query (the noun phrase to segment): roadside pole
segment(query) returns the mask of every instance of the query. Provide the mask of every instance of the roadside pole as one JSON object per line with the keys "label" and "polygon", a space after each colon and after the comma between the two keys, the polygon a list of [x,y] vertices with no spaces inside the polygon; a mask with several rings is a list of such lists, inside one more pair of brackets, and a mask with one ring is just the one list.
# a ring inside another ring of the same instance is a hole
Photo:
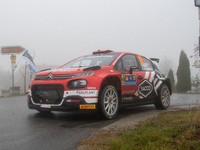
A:
{"label": "roadside pole", "polygon": [[11,62],[12,76],[12,95],[14,95],[14,73],[16,61],[16,55],[11,54],[13,55],[10,56]]}
{"label": "roadside pole", "polygon": [[199,19],[199,40],[198,38],[199,43],[198,41],[199,47],[199,57],[200,55],[200,0],[194,0],[195,6],[198,7],[198,11]]}

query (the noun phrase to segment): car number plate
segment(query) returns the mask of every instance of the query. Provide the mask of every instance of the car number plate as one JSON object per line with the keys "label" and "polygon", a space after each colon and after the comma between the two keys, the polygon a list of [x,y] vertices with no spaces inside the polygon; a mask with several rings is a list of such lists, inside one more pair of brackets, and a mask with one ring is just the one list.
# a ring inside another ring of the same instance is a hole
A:
{"label": "car number plate", "polygon": [[51,108],[51,105],[47,104],[41,104],[40,107],[43,108]]}

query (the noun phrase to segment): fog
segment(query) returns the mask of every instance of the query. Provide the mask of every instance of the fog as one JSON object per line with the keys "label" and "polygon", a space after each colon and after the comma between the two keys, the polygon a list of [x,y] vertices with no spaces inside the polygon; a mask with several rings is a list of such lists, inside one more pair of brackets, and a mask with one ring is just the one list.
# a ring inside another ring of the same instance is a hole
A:
{"label": "fog", "polygon": [[[5,46],[20,45],[29,50],[29,53],[33,56],[36,67],[43,64],[50,65],[61,65],[74,58],[82,55],[89,54],[99,49],[103,50],[108,49],[116,51],[128,51],[140,54],[149,57],[155,57],[169,60],[173,63],[173,68],[176,72],[178,65],[179,57],[181,50],[185,51],[188,57],[193,54],[194,45],[198,43],[199,30],[198,9],[194,4],[194,0],[170,0],[166,1],[160,0],[111,0],[36,0],[32,1],[22,0],[0,0],[0,46]],[[0,67],[5,71],[11,71],[11,63],[9,55],[0,55]],[[17,55],[17,61],[20,59],[21,55]],[[191,67],[193,75],[196,71]],[[19,66],[24,61],[20,61]]]}

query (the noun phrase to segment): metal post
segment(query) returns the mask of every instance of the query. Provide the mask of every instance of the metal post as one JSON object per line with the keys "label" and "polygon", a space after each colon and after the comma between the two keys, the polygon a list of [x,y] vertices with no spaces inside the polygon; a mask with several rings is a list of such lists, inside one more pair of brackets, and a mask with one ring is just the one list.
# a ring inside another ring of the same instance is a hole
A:
{"label": "metal post", "polygon": [[200,7],[198,7],[199,17],[199,57],[200,55]]}
{"label": "metal post", "polygon": [[12,95],[14,95],[14,68],[12,66]]}

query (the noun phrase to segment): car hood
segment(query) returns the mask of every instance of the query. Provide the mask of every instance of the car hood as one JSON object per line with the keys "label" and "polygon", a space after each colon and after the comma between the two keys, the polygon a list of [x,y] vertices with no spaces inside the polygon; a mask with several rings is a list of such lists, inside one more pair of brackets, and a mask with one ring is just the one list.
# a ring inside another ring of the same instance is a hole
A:
{"label": "car hood", "polygon": [[100,70],[102,68],[99,66],[96,66],[92,67],[86,67],[70,68],[65,68],[51,69],[47,69],[39,72],[35,75],[46,75],[50,73],[53,75],[57,75],[68,74],[75,74],[77,73],[88,72],[96,70]]}

